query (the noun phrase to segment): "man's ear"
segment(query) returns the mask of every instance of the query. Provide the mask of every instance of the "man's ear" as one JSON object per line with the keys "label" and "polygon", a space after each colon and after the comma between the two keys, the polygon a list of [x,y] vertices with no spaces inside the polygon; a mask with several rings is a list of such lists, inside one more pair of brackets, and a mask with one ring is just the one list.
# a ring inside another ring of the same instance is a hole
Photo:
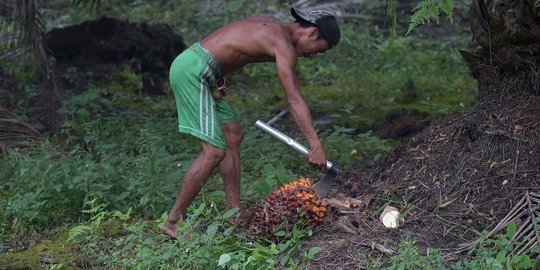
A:
{"label": "man's ear", "polygon": [[311,27],[308,33],[309,33],[309,37],[318,37],[319,35],[319,29],[316,27]]}

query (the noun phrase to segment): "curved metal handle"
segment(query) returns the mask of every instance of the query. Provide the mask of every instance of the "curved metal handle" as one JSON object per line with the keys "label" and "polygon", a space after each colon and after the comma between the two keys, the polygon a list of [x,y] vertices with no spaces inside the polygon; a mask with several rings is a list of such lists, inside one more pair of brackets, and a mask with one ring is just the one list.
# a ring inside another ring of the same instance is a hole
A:
{"label": "curved metal handle", "polygon": [[[265,123],[259,120],[257,120],[255,124],[255,126],[283,143],[287,145],[296,151],[303,155],[307,156],[309,152],[309,150],[301,144],[289,137],[283,133],[277,130]],[[331,169],[333,164],[329,161],[327,159],[326,167],[329,171]]]}

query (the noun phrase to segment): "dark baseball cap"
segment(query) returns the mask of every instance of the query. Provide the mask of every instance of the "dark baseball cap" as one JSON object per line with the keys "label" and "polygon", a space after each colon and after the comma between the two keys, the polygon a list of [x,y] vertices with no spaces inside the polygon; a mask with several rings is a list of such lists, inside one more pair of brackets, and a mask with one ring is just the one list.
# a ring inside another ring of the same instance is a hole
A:
{"label": "dark baseball cap", "polygon": [[313,10],[306,12],[293,8],[291,8],[290,12],[295,19],[304,21],[315,25],[320,31],[324,39],[329,43],[329,47],[331,48],[336,45],[337,45],[340,39],[340,29],[336,18],[334,14],[328,11],[324,10]]}

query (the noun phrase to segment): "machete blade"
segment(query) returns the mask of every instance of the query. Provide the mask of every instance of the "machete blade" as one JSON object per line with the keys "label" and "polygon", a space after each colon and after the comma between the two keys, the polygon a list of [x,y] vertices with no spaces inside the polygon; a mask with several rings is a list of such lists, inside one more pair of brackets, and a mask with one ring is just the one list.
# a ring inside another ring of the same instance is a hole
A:
{"label": "machete blade", "polygon": [[317,197],[322,198],[326,196],[330,189],[333,182],[335,176],[327,175],[325,175],[322,179],[313,185],[313,188],[317,195]]}
{"label": "machete blade", "polygon": [[313,189],[319,198],[323,198],[327,195],[336,176],[341,170],[341,166],[334,162],[332,166],[329,170],[328,168],[326,175],[319,181],[313,185]]}

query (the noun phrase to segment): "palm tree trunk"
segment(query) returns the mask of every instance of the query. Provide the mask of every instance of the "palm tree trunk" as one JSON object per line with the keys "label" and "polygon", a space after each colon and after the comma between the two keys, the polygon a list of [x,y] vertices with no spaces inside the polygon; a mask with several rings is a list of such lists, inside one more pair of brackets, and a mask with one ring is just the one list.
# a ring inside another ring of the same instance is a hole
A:
{"label": "palm tree trunk", "polygon": [[14,26],[13,37],[11,41],[14,48],[23,48],[24,53],[28,53],[38,64],[40,68],[40,86],[38,91],[38,95],[32,103],[34,106],[32,116],[40,120],[46,126],[48,130],[54,131],[62,121],[62,116],[56,112],[60,108],[62,101],[61,90],[56,80],[54,65],[49,60],[49,55],[43,39],[45,29],[38,10],[38,0],[6,0],[0,3],[0,13],[2,16],[0,23],[10,23]]}
{"label": "palm tree trunk", "polygon": [[540,8],[535,7],[535,0],[473,0],[469,15],[474,38],[482,48],[477,54],[463,53],[471,69],[473,76],[478,80],[479,88],[480,102],[487,100],[512,98],[518,95],[540,95],[540,68],[537,63],[540,58]]}

